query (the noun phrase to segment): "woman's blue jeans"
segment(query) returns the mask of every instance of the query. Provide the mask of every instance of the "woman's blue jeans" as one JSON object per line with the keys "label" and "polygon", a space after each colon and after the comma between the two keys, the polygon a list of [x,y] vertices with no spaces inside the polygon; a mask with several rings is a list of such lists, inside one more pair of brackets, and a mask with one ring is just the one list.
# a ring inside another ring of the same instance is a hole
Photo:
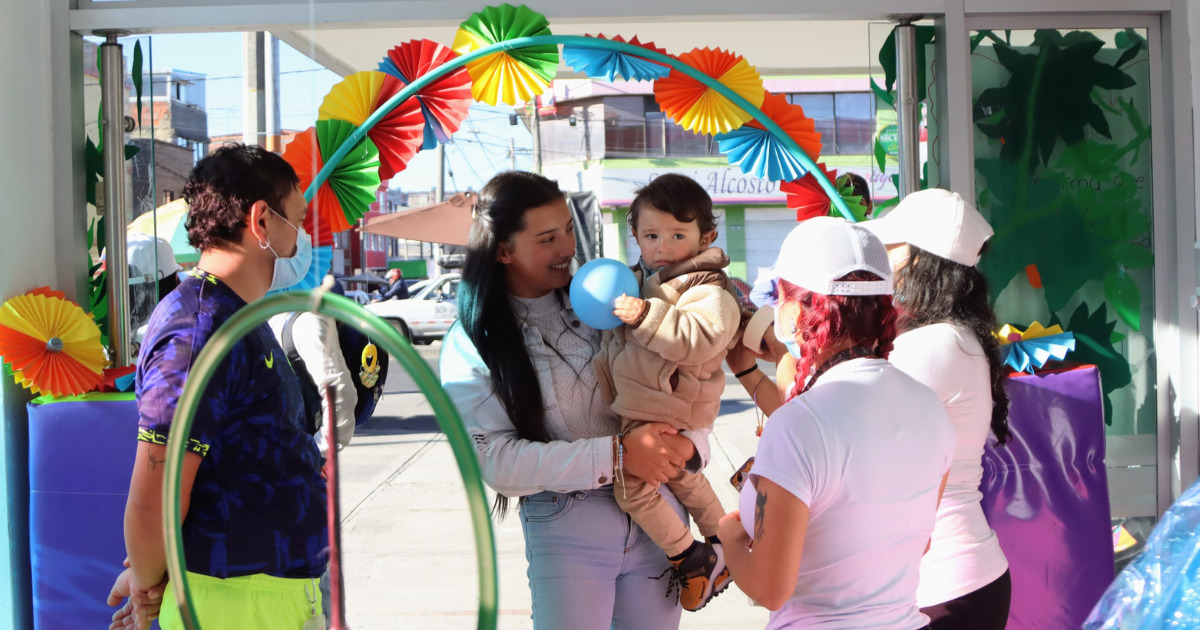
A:
{"label": "woman's blue jeans", "polygon": [[[566,493],[543,492],[529,497],[522,504],[520,512],[525,540],[535,630],[668,630],[678,627],[682,610],[676,594],[666,597],[667,579],[663,574],[669,566],[666,554],[618,507],[611,486],[595,490]],[[663,495],[686,523],[686,511],[668,491]]]}

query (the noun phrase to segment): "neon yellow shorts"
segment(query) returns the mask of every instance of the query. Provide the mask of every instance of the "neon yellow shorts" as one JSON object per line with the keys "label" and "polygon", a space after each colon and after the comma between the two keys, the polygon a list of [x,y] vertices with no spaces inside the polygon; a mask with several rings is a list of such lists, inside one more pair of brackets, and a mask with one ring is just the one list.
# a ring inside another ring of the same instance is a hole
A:
{"label": "neon yellow shorts", "polygon": [[[309,618],[323,613],[317,579],[290,579],[258,574],[224,579],[188,572],[187,576],[189,595],[201,627],[206,630],[300,630]],[[173,588],[169,585],[164,594],[159,623],[162,630],[184,630]]]}

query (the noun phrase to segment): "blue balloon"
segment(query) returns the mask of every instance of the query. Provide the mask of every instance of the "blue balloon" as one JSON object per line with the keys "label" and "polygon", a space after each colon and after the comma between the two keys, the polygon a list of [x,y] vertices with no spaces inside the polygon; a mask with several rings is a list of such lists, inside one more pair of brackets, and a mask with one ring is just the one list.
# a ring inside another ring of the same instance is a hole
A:
{"label": "blue balloon", "polygon": [[629,267],[614,259],[601,258],[590,261],[581,266],[572,279],[569,292],[572,308],[584,323],[597,330],[605,330],[617,327],[624,323],[613,314],[616,299],[622,295],[638,297],[640,292],[635,274]]}

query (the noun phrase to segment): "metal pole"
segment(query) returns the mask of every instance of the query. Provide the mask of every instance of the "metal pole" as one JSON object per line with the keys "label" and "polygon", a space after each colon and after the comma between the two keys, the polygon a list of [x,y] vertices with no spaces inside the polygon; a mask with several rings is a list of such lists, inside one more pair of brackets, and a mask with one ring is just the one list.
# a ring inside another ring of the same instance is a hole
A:
{"label": "metal pole", "polygon": [[538,110],[538,103],[535,98],[531,116],[531,121],[532,143],[534,172],[538,174],[542,174],[541,136],[540,138],[540,114]]}
{"label": "metal pole", "polygon": [[[445,188],[445,175],[446,169],[445,146],[444,142],[437,145],[438,169],[435,193],[435,203],[442,203],[444,200]],[[440,274],[442,272],[441,261],[443,249],[441,244],[437,243],[431,243],[431,254],[433,258],[435,272]]]}
{"label": "metal pole", "polygon": [[916,28],[912,23],[919,16],[906,16],[897,18],[898,24],[895,28],[897,93],[896,106],[899,147],[899,198],[903,199],[908,194],[919,190],[920,181],[919,130],[919,109],[920,105],[917,101]]}
{"label": "metal pole", "polygon": [[279,39],[264,31],[263,36],[265,40],[264,53],[264,93],[265,139],[263,146],[269,151],[282,153],[281,138],[281,114],[279,60]]}
{"label": "metal pole", "polygon": [[100,47],[100,59],[103,77],[102,86],[102,113],[104,176],[103,187],[106,222],[106,254],[109,336],[113,366],[126,366],[132,363],[129,328],[129,294],[126,240],[126,227],[128,223],[128,202],[126,191],[124,148],[126,143],[125,134],[125,108],[123,47],[116,40],[127,32],[106,30],[94,33],[107,39]]}

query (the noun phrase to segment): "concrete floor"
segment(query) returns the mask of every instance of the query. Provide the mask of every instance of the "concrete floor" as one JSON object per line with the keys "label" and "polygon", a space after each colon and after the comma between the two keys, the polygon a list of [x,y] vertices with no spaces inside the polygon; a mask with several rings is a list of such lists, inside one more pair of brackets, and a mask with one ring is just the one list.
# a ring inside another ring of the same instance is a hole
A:
{"label": "concrete floor", "polygon": [[[349,447],[341,452],[342,489],[341,506],[348,626],[354,630],[433,629],[439,630],[476,628],[478,599],[476,556],[466,497],[452,451],[434,419],[431,408],[409,377],[393,365],[384,397],[373,420],[358,431]],[[755,452],[755,414],[750,400],[730,376],[721,415],[713,434],[711,463],[706,472],[728,510],[736,506],[736,493],[728,481],[736,467]],[[499,573],[499,628],[509,630],[532,628],[523,538],[516,513],[494,525]],[[766,610],[752,606],[735,585],[698,613],[684,613],[681,629],[714,629],[763,628],[767,618]],[[440,342],[416,348],[436,371]]]}

